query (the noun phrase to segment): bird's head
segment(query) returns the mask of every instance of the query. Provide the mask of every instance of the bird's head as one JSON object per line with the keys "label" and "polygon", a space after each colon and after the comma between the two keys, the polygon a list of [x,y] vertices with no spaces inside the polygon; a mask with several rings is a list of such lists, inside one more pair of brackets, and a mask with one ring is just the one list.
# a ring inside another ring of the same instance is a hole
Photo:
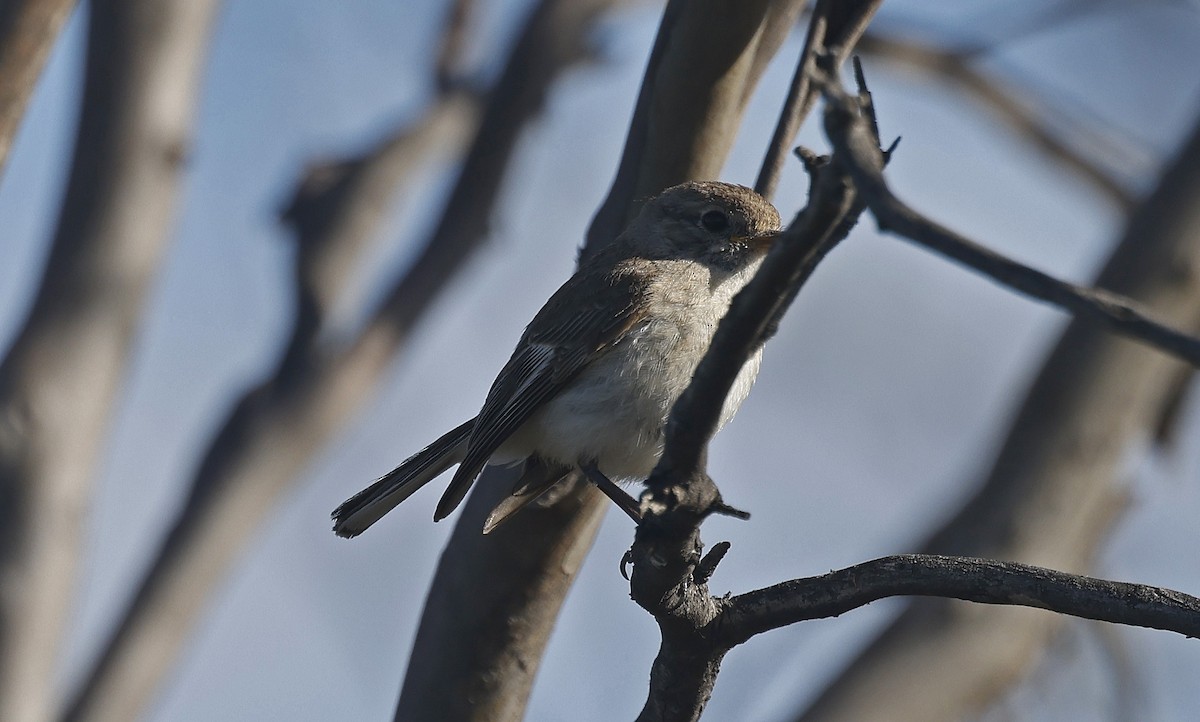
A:
{"label": "bird's head", "polygon": [[772,204],[752,190],[743,186],[711,181],[687,182],[670,188],[646,203],[638,217],[625,235],[636,251],[650,258],[678,258],[693,259],[713,268],[729,272],[737,270],[763,255],[780,233],[780,216]]}

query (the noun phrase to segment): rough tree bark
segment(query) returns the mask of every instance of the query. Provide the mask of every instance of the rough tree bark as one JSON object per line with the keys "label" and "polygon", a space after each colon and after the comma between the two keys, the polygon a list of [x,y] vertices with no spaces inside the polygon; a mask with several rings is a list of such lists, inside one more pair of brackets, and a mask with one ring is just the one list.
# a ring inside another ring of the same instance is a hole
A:
{"label": "rough tree bark", "polygon": [[[984,486],[962,511],[923,544],[923,551],[1011,560],[1070,571],[1084,571],[1126,501],[1120,483],[1121,462],[1132,440],[1151,433],[1178,375],[1180,363],[1156,351],[1118,337],[1091,322],[1075,320],[1068,327],[1031,388]],[[1060,621],[1045,613],[1008,609],[983,612],[956,602],[923,600],[912,604],[799,718],[808,721],[893,719],[958,720],[977,714],[1018,680]],[[1178,328],[1200,328],[1200,141],[1199,125],[1161,178],[1155,191],[1139,206],[1096,285],[1136,299]]]}
{"label": "rough tree bark", "polygon": [[0,719],[41,721],[49,718],[54,667],[70,599],[91,475],[104,437],[111,405],[137,325],[144,293],[157,267],[173,215],[177,186],[190,138],[193,106],[210,23],[217,4],[214,0],[175,0],[155,4],[126,0],[96,0],[91,9],[83,109],[70,178],[54,240],[36,300],[0,371],[0,513],[5,518],[0,544]]}
{"label": "rough tree bark", "polygon": [[74,0],[9,0],[0,5],[0,177],[2,177],[12,142],[40,73],[62,27],[75,5]]}

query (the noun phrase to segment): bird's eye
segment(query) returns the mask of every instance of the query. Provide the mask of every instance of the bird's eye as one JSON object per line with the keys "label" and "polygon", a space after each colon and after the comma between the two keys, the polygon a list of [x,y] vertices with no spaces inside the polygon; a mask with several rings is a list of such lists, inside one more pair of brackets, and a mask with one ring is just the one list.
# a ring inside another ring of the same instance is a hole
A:
{"label": "bird's eye", "polygon": [[729,220],[726,214],[719,210],[708,210],[700,218],[701,225],[707,230],[711,232],[717,233],[726,231],[729,227]]}

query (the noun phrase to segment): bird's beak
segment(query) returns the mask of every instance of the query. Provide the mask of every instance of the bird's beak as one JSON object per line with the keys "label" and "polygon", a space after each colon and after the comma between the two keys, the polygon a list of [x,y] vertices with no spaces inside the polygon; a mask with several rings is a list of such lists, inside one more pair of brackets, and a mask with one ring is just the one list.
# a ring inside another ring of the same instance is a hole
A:
{"label": "bird's beak", "polygon": [[782,234],[782,230],[775,230],[751,236],[744,237],[739,240],[753,250],[763,253],[767,251]]}

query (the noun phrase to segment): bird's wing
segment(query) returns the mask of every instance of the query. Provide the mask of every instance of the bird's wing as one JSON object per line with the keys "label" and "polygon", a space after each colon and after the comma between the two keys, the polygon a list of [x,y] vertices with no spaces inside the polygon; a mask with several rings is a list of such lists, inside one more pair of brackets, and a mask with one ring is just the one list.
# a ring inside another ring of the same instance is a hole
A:
{"label": "bird's wing", "polygon": [[539,408],[562,389],[593,359],[617,342],[644,317],[645,278],[631,263],[604,274],[604,283],[596,284],[596,276],[574,276],[555,293],[528,326],[512,356],[493,384],[471,434],[465,456],[437,507],[435,521],[444,518],[459,504],[477,475],[497,448]]}

